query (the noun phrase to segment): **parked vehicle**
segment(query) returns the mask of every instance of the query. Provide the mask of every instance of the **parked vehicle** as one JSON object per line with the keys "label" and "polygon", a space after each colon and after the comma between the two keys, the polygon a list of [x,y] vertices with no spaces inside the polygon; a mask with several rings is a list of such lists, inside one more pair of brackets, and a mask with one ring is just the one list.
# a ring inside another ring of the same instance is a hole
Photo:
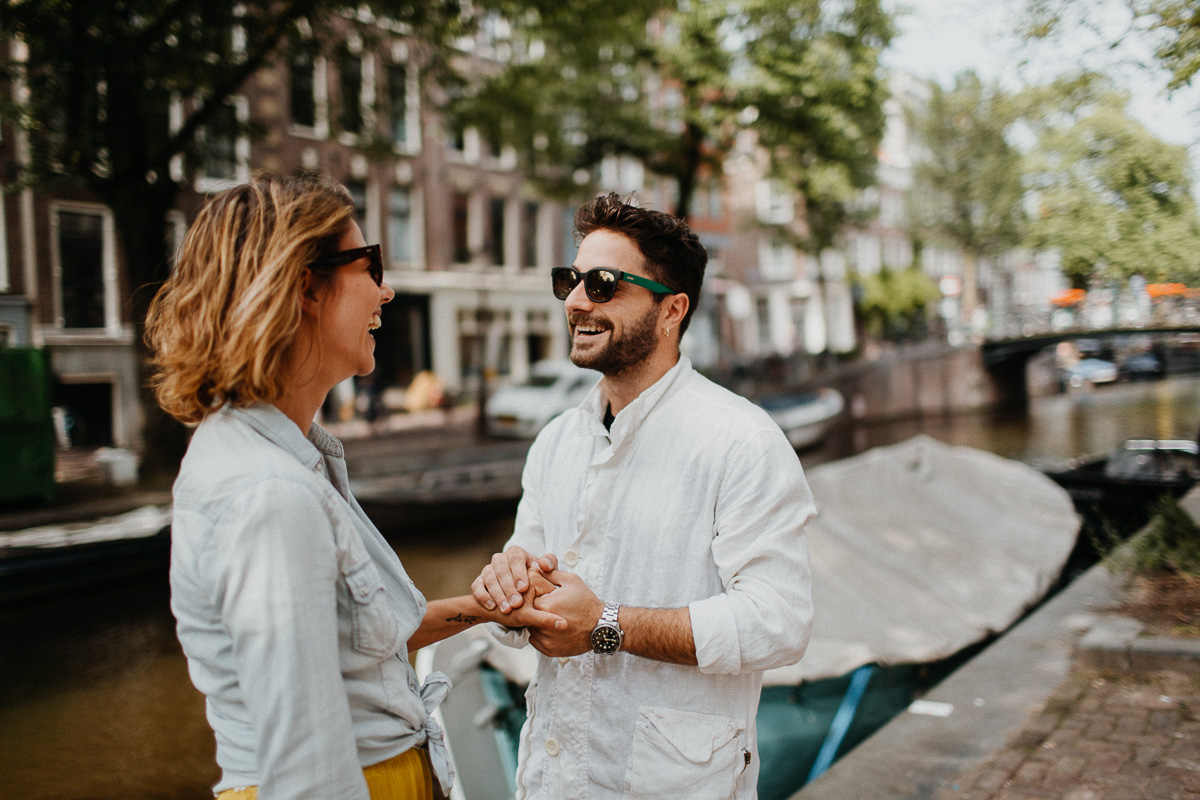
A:
{"label": "parked vehicle", "polygon": [[1116,365],[1112,362],[1096,358],[1086,358],[1065,370],[1064,377],[1064,385],[1074,388],[1078,388],[1089,385],[1113,382],[1117,380],[1118,372]]}
{"label": "parked vehicle", "polygon": [[601,376],[595,370],[581,369],[566,359],[541,361],[533,365],[530,379],[525,383],[500,389],[486,402],[488,431],[494,436],[521,438],[533,438],[549,421],[563,412],[578,405]]}
{"label": "parked vehicle", "polygon": [[1122,376],[1129,380],[1155,380],[1164,374],[1163,364],[1154,353],[1147,351],[1128,357],[1121,365],[1119,370]]}

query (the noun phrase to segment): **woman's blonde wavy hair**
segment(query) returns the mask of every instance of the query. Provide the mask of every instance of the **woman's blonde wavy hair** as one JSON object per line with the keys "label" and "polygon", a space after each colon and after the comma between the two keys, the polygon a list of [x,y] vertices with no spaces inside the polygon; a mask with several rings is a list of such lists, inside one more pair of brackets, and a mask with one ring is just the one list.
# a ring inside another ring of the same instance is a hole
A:
{"label": "woman's blonde wavy hair", "polygon": [[[334,251],[353,220],[354,202],[345,188],[325,176],[260,174],[248,183],[218,193],[204,207],[188,231],[178,257],[175,272],[158,291],[148,311],[145,336],[156,372],[151,382],[161,408],[183,423],[196,423],[225,404],[239,406],[279,400],[285,390],[283,367],[301,322],[300,283],[303,270],[318,257]],[[315,272],[318,282],[329,277]]]}

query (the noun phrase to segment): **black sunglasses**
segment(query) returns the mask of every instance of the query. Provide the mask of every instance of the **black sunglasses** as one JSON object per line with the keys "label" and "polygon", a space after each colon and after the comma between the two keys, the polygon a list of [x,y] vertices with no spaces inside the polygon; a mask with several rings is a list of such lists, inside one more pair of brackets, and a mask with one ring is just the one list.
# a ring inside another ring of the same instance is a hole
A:
{"label": "black sunglasses", "polygon": [[381,286],[383,281],[383,263],[380,243],[362,247],[350,249],[329,254],[316,259],[309,265],[309,269],[322,270],[331,270],[344,265],[352,263],[365,257],[369,259],[368,271],[377,286]]}
{"label": "black sunglasses", "polygon": [[624,281],[643,287],[657,294],[677,294],[677,291],[657,282],[637,275],[612,268],[600,267],[582,273],[571,267],[558,267],[551,270],[552,288],[555,298],[565,301],[572,291],[582,280],[587,297],[593,302],[602,303],[610,301],[614,295],[619,282]]}

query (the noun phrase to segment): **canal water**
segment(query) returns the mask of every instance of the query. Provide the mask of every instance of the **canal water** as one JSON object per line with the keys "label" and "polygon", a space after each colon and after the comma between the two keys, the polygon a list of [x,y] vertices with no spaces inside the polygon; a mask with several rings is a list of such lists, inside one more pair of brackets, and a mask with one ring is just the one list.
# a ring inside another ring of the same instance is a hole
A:
{"label": "canal water", "polygon": [[[203,700],[191,685],[174,633],[164,574],[121,585],[0,608],[0,798],[31,800],[204,800],[217,777],[212,736],[205,720]],[[920,419],[874,426],[846,424],[800,459],[807,467],[924,433],[949,443],[975,447],[1033,464],[1054,462],[1085,453],[1108,451],[1127,438],[1194,438],[1200,425],[1200,378],[1175,378],[1158,382],[1114,385],[1085,392],[1034,399],[1027,413],[1013,415],[975,414]],[[390,538],[420,589],[430,598],[465,593],[473,577],[507,536],[513,520],[509,516],[451,529],[391,533]]]}

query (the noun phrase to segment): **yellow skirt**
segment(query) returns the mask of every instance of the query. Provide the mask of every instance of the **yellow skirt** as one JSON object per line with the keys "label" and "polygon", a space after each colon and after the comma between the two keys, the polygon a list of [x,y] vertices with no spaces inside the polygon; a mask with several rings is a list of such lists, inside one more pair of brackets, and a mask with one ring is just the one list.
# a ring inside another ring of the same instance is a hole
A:
{"label": "yellow skirt", "polygon": [[[433,800],[432,771],[427,753],[424,748],[413,748],[389,759],[363,769],[371,800]],[[257,800],[257,786],[241,789],[229,789],[218,794],[216,800]]]}

